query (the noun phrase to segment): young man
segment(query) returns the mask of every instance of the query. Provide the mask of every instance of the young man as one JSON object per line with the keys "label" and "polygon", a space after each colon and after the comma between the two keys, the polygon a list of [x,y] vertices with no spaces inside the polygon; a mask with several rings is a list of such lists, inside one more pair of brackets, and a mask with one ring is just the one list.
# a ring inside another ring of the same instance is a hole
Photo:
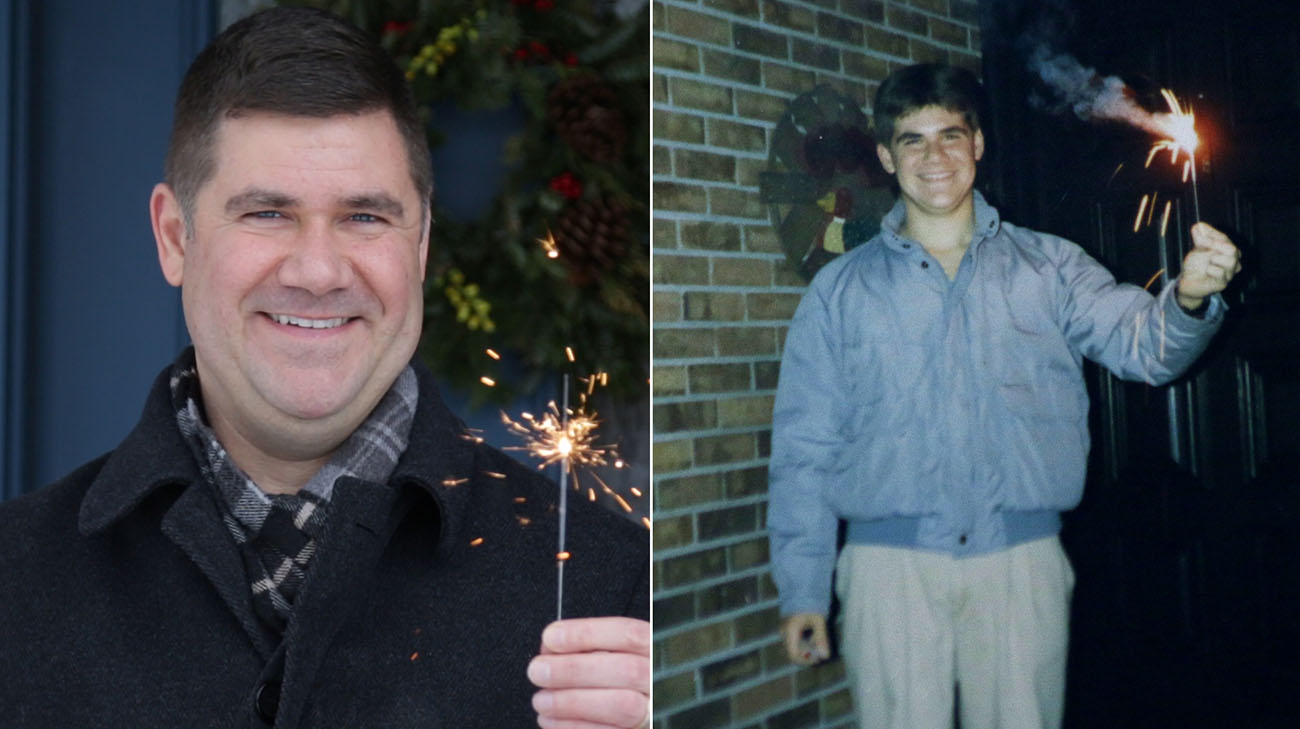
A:
{"label": "young man", "polygon": [[[1239,269],[1239,253],[1225,235],[1203,223],[1195,225],[1181,275],[1155,298],[1137,287],[1120,283],[1071,242],[1006,223],[972,186],[985,143],[979,116],[981,89],[973,74],[957,68],[923,64],[899,70],[882,83],[874,103],[874,119],[880,162],[897,180],[901,198],[882,221],[880,235],[820,270],[800,305],[787,337],[775,407],[769,521],[775,578],[781,595],[784,641],[793,661],[807,666],[830,656],[826,625],[833,579],[843,607],[843,650],[862,729],[950,727],[958,685],[963,729],[1051,728],[1061,724],[1069,605],[1074,576],[1057,539],[1060,512],[1077,506],[1083,487],[1089,439],[1082,357],[1096,360],[1120,376],[1159,385],[1176,377],[1194,361],[1220,324],[1225,306],[1218,294]],[[837,527],[846,521],[846,544],[836,560]]]}
{"label": "young man", "polygon": [[565,620],[554,624],[554,486],[497,451],[474,442],[440,400],[431,373],[412,360],[420,334],[432,180],[425,135],[401,73],[376,42],[326,12],[275,8],[234,24],[193,62],[179,93],[164,182],[154,188],[149,206],[163,275],[179,288],[193,347],[159,375],[137,428],[115,450],[50,486],[0,507],[0,630],[5,635],[0,687],[5,726],[411,727],[636,726],[649,719],[648,541],[645,531],[579,499],[570,506]]}

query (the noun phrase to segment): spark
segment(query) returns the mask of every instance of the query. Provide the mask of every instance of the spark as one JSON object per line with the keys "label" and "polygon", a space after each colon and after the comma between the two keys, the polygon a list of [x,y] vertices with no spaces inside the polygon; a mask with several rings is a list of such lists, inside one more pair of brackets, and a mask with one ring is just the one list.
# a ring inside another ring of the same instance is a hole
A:
{"label": "spark", "polygon": [[416,661],[419,657],[419,652],[417,651],[418,652],[413,652],[410,657],[410,661],[412,662]]}
{"label": "spark", "polygon": [[477,537],[469,543],[471,547],[476,547],[480,545],[484,542],[484,537]]}
{"label": "spark", "polygon": [[559,257],[558,247],[556,241],[552,232],[548,229],[545,237],[536,239],[543,249],[548,258],[554,259]]}
{"label": "spark", "polygon": [[442,484],[445,486],[451,487],[463,484],[468,482],[470,478],[464,477],[460,478],[448,478],[443,480]]}
{"label": "spark", "polygon": [[490,471],[483,471],[484,475],[492,478],[499,479],[507,479],[506,474],[500,472]]}
{"label": "spark", "polygon": [[496,385],[496,381],[494,379],[487,376],[480,376],[480,382],[488,387],[492,387]]}
{"label": "spark", "polygon": [[539,417],[527,412],[522,412],[518,421],[502,412],[502,421],[508,431],[522,439],[524,446],[508,446],[506,450],[523,450],[540,461],[539,470],[558,463],[566,463],[570,468],[604,466],[608,464],[607,457],[612,457],[613,446],[597,444],[597,431],[600,423],[595,412],[587,412],[584,405],[575,410],[567,407],[561,409],[554,401],[550,401],[545,412]]}
{"label": "spark", "polygon": [[[1200,221],[1198,188],[1196,176],[1195,151],[1199,145],[1199,138],[1195,129],[1195,114],[1190,106],[1184,108],[1172,91],[1162,88],[1161,92],[1169,111],[1154,116],[1154,125],[1164,137],[1153,144],[1148,153],[1144,167],[1148,167],[1161,152],[1169,152],[1171,165],[1178,164],[1180,156],[1185,155],[1181,176],[1182,182],[1191,181],[1195,221]],[[1165,234],[1169,211],[1169,201],[1166,201],[1165,213],[1162,219],[1161,236]],[[1137,219],[1141,221],[1142,211],[1140,207]],[[1151,209],[1155,208],[1155,201],[1151,199]],[[1145,208],[1146,199],[1145,195],[1142,202]],[[1138,226],[1135,222],[1135,233]]]}
{"label": "spark", "polygon": [[1144,194],[1141,199],[1136,218],[1133,227],[1133,232],[1137,233],[1140,227],[1149,199],[1149,195]]}
{"label": "spark", "polygon": [[501,360],[501,355],[491,348],[486,348],[485,352],[491,359],[496,360]]}

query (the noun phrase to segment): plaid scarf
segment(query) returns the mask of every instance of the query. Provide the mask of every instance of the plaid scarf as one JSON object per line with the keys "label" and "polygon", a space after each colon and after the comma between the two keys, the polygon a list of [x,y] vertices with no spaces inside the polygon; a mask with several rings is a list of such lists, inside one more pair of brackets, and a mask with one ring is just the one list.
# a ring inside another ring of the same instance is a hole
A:
{"label": "plaid scarf", "polygon": [[418,382],[412,367],[405,368],[374,410],[297,494],[266,494],[232,460],[205,421],[192,349],[173,366],[170,385],[178,426],[195,457],[205,481],[214,488],[225,525],[239,547],[251,586],[254,610],[262,621],[282,635],[325,522],[335,481],[346,476],[377,483],[386,482],[406,448],[418,396]]}

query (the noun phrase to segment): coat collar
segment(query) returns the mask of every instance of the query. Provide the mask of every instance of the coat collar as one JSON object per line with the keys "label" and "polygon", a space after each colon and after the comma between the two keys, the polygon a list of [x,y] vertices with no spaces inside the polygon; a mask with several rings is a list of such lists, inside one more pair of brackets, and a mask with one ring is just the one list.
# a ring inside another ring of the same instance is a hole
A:
{"label": "coat collar", "polygon": [[[1000,227],[1000,217],[996,208],[989,204],[979,190],[973,190],[973,199],[975,220],[973,228],[971,247],[975,249],[984,239],[994,236]],[[906,208],[903,199],[899,197],[892,208],[881,220],[881,231],[883,240],[887,246],[901,252],[907,249],[912,242],[901,233],[906,217]]]}
{"label": "coat collar", "polygon": [[[152,493],[169,485],[188,486],[201,483],[201,474],[177,426],[170,402],[170,364],[156,377],[138,423],[106,461],[82,500],[78,526],[85,536],[102,532],[130,513]],[[412,362],[418,379],[419,397],[406,452],[402,455],[389,481],[395,485],[419,487],[433,498],[441,513],[440,548],[449,545],[460,527],[467,503],[466,492],[455,485],[475,477],[475,446],[466,435],[465,424],[450,411],[441,398],[433,374],[419,361]]]}

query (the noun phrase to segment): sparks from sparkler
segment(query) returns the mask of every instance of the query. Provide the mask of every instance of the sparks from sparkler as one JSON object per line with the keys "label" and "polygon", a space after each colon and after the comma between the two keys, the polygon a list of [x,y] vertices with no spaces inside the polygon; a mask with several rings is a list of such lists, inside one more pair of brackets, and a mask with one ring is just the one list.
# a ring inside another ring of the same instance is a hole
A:
{"label": "sparks from sparkler", "polygon": [[536,242],[540,244],[548,258],[555,259],[559,257],[558,245],[552,232],[548,229],[545,237],[536,239]]}
{"label": "sparks from sparkler", "polygon": [[[578,395],[578,407],[569,407],[570,375],[563,377],[562,406],[552,400],[540,417],[524,411],[517,420],[502,411],[501,418],[508,431],[521,438],[523,445],[506,447],[507,450],[522,450],[539,460],[538,470],[557,464],[561,467],[557,512],[559,527],[556,557],[557,571],[557,620],[563,616],[564,565],[572,556],[566,549],[568,482],[572,474],[574,490],[580,490],[579,469],[585,470],[602,491],[614,499],[625,512],[632,513],[633,507],[591,469],[604,466],[620,469],[626,466],[614,445],[598,443],[598,427],[600,423],[596,412],[588,408],[588,398],[594,394],[596,387],[608,385],[608,374],[601,372],[578,379],[587,386]],[[566,358],[571,362],[577,361],[572,347],[565,347]],[[587,487],[588,499],[594,501],[597,496],[595,487]],[[649,527],[648,519],[642,519],[642,523]]]}
{"label": "sparks from sparkler", "polygon": [[[1148,153],[1144,167],[1148,167],[1157,155],[1165,151],[1170,152],[1170,164],[1177,165],[1180,155],[1186,155],[1183,165],[1182,181],[1186,182],[1190,178],[1193,197],[1194,221],[1200,221],[1198,189],[1195,152],[1199,144],[1199,138],[1195,129],[1195,114],[1190,106],[1184,108],[1172,91],[1162,88],[1161,93],[1170,111],[1154,116],[1155,124],[1166,137],[1153,143]],[[1136,233],[1143,223],[1144,213],[1149,226],[1156,205],[1155,196],[1143,195],[1132,230]],[[1165,235],[1173,201],[1166,200],[1161,217],[1160,236]]]}
{"label": "sparks from sparkler", "polygon": [[[1152,116],[1152,125],[1166,136],[1152,144],[1143,167],[1148,168],[1157,155],[1165,151],[1170,152],[1170,164],[1177,165],[1180,156],[1185,154],[1181,182],[1191,181],[1195,223],[1200,221],[1198,187],[1196,177],[1195,151],[1199,145],[1199,138],[1195,129],[1195,114],[1190,106],[1184,108],[1173,92],[1162,88],[1161,93],[1169,112]],[[1132,231],[1136,234],[1143,225],[1151,225],[1157,204],[1158,193],[1152,193],[1141,198]],[[1166,200],[1160,217],[1159,236],[1163,240],[1166,234],[1172,208],[1172,200]],[[1134,323],[1133,356],[1137,357],[1140,332],[1145,320],[1140,316]],[[1159,356],[1163,360],[1165,351],[1165,315],[1163,309],[1160,313],[1160,339]],[[1165,274],[1166,268],[1160,268],[1143,287],[1148,288]]]}

